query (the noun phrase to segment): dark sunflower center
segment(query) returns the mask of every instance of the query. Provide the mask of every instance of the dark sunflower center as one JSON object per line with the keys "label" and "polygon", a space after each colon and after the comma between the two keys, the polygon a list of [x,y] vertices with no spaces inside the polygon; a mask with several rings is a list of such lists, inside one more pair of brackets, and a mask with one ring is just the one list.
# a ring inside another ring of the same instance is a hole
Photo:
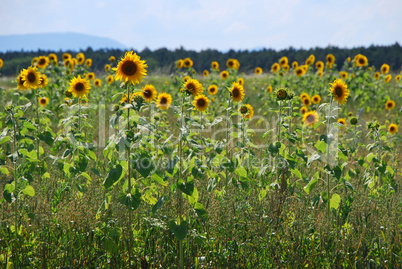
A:
{"label": "dark sunflower center", "polygon": [[131,61],[127,61],[123,63],[122,67],[122,71],[125,75],[130,76],[134,75],[137,71],[137,65],[133,62]]}
{"label": "dark sunflower center", "polygon": [[42,103],[40,104],[45,104],[46,103],[46,99],[42,98],[41,98],[40,102]]}
{"label": "dark sunflower center", "polygon": [[185,66],[189,66],[190,64],[190,62],[189,61],[185,61],[184,64]]}
{"label": "dark sunflower center", "polygon": [[307,116],[306,120],[308,123],[312,123],[314,121],[315,117],[312,115],[308,115],[310,116]]}
{"label": "dark sunflower center", "polygon": [[36,75],[35,74],[31,72],[32,73],[29,73],[27,77],[28,81],[32,83],[36,81]]}
{"label": "dark sunflower center", "polygon": [[46,60],[42,58],[42,59],[39,60],[39,64],[42,65],[46,63]]}
{"label": "dark sunflower center", "polygon": [[162,97],[160,101],[160,104],[163,105],[167,104],[167,98],[166,97]]}
{"label": "dark sunflower center", "polygon": [[82,82],[78,82],[75,86],[75,91],[78,92],[84,91],[85,88],[83,83]]}
{"label": "dark sunflower center", "polygon": [[285,61],[283,60],[279,63],[282,65],[286,64],[285,63]]}
{"label": "dark sunflower center", "polygon": [[232,92],[232,96],[235,98],[239,97],[240,93],[239,89],[238,88],[234,88]]}
{"label": "dark sunflower center", "polygon": [[308,105],[309,104],[309,100],[305,98],[303,101],[305,105]]}
{"label": "dark sunflower center", "polygon": [[228,65],[230,66],[228,67],[233,67],[234,64],[233,61],[229,61]]}
{"label": "dark sunflower center", "polygon": [[215,92],[215,88],[213,86],[211,89],[210,87],[210,92],[213,93]]}
{"label": "dark sunflower center", "polygon": [[187,85],[187,90],[191,92],[193,92],[195,88],[195,85],[191,83]]}
{"label": "dark sunflower center", "polygon": [[341,97],[343,95],[343,91],[342,87],[338,86],[336,86],[336,88],[334,90],[335,94],[337,97]]}
{"label": "dark sunflower center", "polygon": [[363,58],[359,58],[359,62],[360,64],[364,64],[365,62]]}
{"label": "dark sunflower center", "polygon": [[197,100],[197,106],[200,107],[204,107],[206,104],[206,100],[202,98],[201,98]]}
{"label": "dark sunflower center", "polygon": [[312,100],[314,100],[314,102],[318,102],[318,98],[316,97]]}
{"label": "dark sunflower center", "polygon": [[393,126],[391,126],[390,129],[391,132],[394,132],[395,131],[395,127]]}
{"label": "dark sunflower center", "polygon": [[145,91],[144,89],[144,97],[147,98],[151,98],[152,96],[153,95],[151,90],[150,89],[146,89]]}
{"label": "dark sunflower center", "polygon": [[19,85],[23,85],[24,83],[24,81],[22,77],[19,77],[18,80]]}
{"label": "dark sunflower center", "polygon": [[387,107],[392,107],[392,103],[387,103]]}

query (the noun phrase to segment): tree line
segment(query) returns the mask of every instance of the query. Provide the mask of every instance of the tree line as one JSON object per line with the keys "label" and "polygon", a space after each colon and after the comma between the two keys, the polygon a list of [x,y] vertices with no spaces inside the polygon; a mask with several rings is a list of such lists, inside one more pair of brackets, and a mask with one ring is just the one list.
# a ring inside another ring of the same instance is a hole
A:
{"label": "tree line", "polygon": [[[226,61],[230,58],[236,58],[240,63],[239,72],[243,72],[247,73],[252,72],[257,67],[261,67],[266,73],[270,70],[273,63],[277,62],[283,56],[287,56],[290,64],[295,61],[303,65],[305,61],[312,53],[315,57],[316,61],[322,60],[325,64],[327,54],[333,54],[335,57],[335,63],[338,69],[342,68],[344,62],[348,57],[352,58],[359,53],[365,55],[368,59],[369,65],[379,69],[383,63],[387,63],[390,67],[391,72],[399,72],[402,67],[402,49],[398,42],[394,44],[387,46],[372,45],[368,47],[342,48],[331,46],[324,48],[296,49],[292,47],[277,51],[272,49],[250,50],[230,50],[224,52],[212,49],[203,50],[198,52],[193,50],[187,50],[182,47],[174,50],[170,50],[163,48],[152,50],[146,48],[141,51],[134,50],[148,65],[148,73],[158,73],[169,74],[173,72],[176,67],[175,63],[178,59],[191,58],[194,63],[194,69],[200,73],[204,70],[210,70],[212,61],[218,61],[221,70],[226,69]],[[0,53],[0,57],[4,62],[3,68],[0,71],[1,76],[16,76],[23,69],[31,65],[31,62],[34,57],[55,53],[58,57],[60,61],[64,52],[70,53],[74,58],[78,51],[60,51],[38,50],[36,51],[19,51]],[[92,59],[92,70],[96,72],[103,72],[105,64],[109,63],[109,56],[115,56],[117,61],[124,55],[125,51],[117,49],[106,49],[94,50],[90,47],[82,51],[86,57]]]}

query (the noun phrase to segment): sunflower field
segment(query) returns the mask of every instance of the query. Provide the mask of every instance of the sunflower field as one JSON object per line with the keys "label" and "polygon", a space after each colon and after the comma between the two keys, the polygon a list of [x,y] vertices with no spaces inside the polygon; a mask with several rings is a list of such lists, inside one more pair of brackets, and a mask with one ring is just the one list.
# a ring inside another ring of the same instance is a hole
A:
{"label": "sunflower field", "polygon": [[313,54],[303,63],[289,61],[286,55],[277,60],[268,71],[256,66],[253,73],[240,73],[241,62],[230,57],[226,62],[212,61],[209,70],[195,70],[191,58],[177,59],[174,72],[170,74],[148,74],[148,61],[130,50],[123,55],[111,56],[102,73],[91,70],[92,60],[83,54],[52,54],[35,57],[30,65],[11,78],[0,77],[0,215],[0,268],[401,268],[402,256],[401,134],[398,129],[402,116],[402,70],[392,70],[385,62],[378,71],[365,55],[357,54],[345,59],[343,66],[336,66],[334,54],[318,60]]}

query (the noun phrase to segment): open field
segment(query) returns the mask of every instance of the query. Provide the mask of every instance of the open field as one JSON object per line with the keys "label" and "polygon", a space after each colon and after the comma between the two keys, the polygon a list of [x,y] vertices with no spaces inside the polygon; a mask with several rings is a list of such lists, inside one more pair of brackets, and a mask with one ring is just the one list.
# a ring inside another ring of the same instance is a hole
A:
{"label": "open field", "polygon": [[190,59],[177,60],[177,70],[170,74],[146,74],[147,60],[129,53],[116,56],[102,73],[93,74],[85,55],[69,55],[54,62],[44,56],[14,78],[0,77],[0,215],[0,263],[2,268],[307,268],[400,268],[402,259],[402,194],[402,139],[400,130],[402,94],[401,72],[390,74],[386,64],[379,71],[369,66],[367,58],[362,55],[344,61],[343,66],[335,66],[332,54],[321,60],[311,56],[303,63],[292,63],[284,56],[268,70],[257,69],[251,74],[239,73],[237,59],[212,64],[209,70],[195,72]]}

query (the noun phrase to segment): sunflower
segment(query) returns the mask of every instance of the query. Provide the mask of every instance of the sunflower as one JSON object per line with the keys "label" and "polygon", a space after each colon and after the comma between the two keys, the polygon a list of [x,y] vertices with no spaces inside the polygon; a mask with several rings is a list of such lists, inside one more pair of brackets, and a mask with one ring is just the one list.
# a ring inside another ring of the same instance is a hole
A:
{"label": "sunflower", "polygon": [[95,79],[94,82],[94,86],[98,87],[101,86],[101,80],[99,79]]}
{"label": "sunflower", "polygon": [[313,104],[319,104],[321,102],[321,98],[320,95],[316,94],[312,96],[311,100]]}
{"label": "sunflower", "polygon": [[387,110],[392,110],[395,106],[395,102],[392,100],[390,100],[386,102],[385,107]]}
{"label": "sunflower", "polygon": [[311,101],[309,97],[305,97],[307,98],[302,99],[303,106],[307,107],[311,105]]}
{"label": "sunflower", "polygon": [[0,57],[0,70],[3,66],[3,61]]}
{"label": "sunflower", "polygon": [[44,69],[49,65],[50,61],[48,57],[46,56],[39,56],[37,62],[36,61],[36,66],[39,68]]}
{"label": "sunflower", "polygon": [[87,79],[83,78],[82,79],[80,75],[77,76],[79,77],[75,77],[71,79],[69,91],[71,92],[74,97],[78,97],[80,98],[84,96],[89,93],[90,87],[91,89],[90,83]]}
{"label": "sunflower", "polygon": [[351,61],[351,57],[347,57],[347,62],[349,63]]}
{"label": "sunflower", "polygon": [[109,64],[105,64],[104,68],[105,72],[107,72],[111,69],[111,65]]}
{"label": "sunflower", "polygon": [[313,64],[315,62],[311,59],[309,58],[305,61],[305,65],[308,65],[309,66]]}
{"label": "sunflower", "polygon": [[380,71],[379,73],[378,71],[374,73],[374,77],[377,81],[378,80],[380,76]]}
{"label": "sunflower", "polygon": [[213,84],[209,86],[208,89],[208,93],[211,95],[216,95],[218,91],[218,89],[217,85]]}
{"label": "sunflower", "polygon": [[38,86],[41,88],[46,87],[48,84],[48,79],[46,75],[45,74],[41,74],[39,80],[40,82]]}
{"label": "sunflower", "polygon": [[317,61],[315,65],[317,70],[323,70],[324,68],[324,63],[321,61]]}
{"label": "sunflower", "polygon": [[25,88],[24,83],[25,82],[24,78],[22,74],[22,71],[21,73],[17,78],[17,89],[24,90],[26,90],[26,86]]}
{"label": "sunflower", "polygon": [[161,108],[162,109],[167,110],[170,106],[172,102],[172,98],[170,94],[166,93],[159,93],[156,102],[156,106]]}
{"label": "sunflower", "polygon": [[401,75],[397,75],[395,78],[395,81],[398,82],[401,80]]}
{"label": "sunflower", "polygon": [[183,81],[186,82],[190,79],[192,78],[189,76],[185,76],[184,78],[183,76]]}
{"label": "sunflower", "polygon": [[388,74],[385,78],[385,83],[387,83],[392,79],[392,75],[390,74]]}
{"label": "sunflower", "polygon": [[188,81],[183,84],[184,90],[187,94],[195,96],[202,94],[203,90],[203,86],[202,85],[198,80],[190,78]]}
{"label": "sunflower", "polygon": [[384,63],[381,67],[380,69],[382,74],[387,74],[388,73],[390,68],[389,65]]}
{"label": "sunflower", "polygon": [[304,75],[305,73],[304,68],[302,66],[298,66],[294,71],[295,74],[300,77]]}
{"label": "sunflower", "polygon": [[368,60],[366,56],[359,54],[355,56],[354,60],[357,66],[359,67],[363,67],[367,65],[368,65]]}
{"label": "sunflower", "polygon": [[247,109],[248,107],[248,112],[249,112],[245,117],[245,119],[250,119],[252,118],[254,114],[254,110],[252,106],[250,104],[246,104]]}
{"label": "sunflower", "polygon": [[76,66],[78,64],[78,60],[75,58],[70,59],[73,61],[74,66]]}
{"label": "sunflower", "polygon": [[217,61],[213,61],[211,64],[212,69],[217,70],[218,70],[219,66],[219,63]]}
{"label": "sunflower", "polygon": [[300,113],[303,115],[308,111],[307,107],[304,106],[300,108]]}
{"label": "sunflower", "polygon": [[282,56],[284,57],[280,58],[279,62],[278,62],[282,67],[288,64],[288,58],[286,56]]}
{"label": "sunflower", "polygon": [[301,100],[305,99],[306,98],[310,98],[309,94],[308,94],[304,92],[300,95]]}
{"label": "sunflower", "polygon": [[330,90],[333,95],[333,97],[337,100],[340,105],[343,105],[346,101],[348,97],[349,93],[349,89],[348,91],[347,86],[341,79],[338,79],[333,82],[335,83],[330,83],[331,87]]}
{"label": "sunflower", "polygon": [[113,82],[114,80],[113,75],[108,75],[107,79],[106,79],[108,84],[114,83]]}
{"label": "sunflower", "polygon": [[125,55],[118,64],[116,68],[111,69],[116,71],[115,80],[123,80],[125,84],[128,81],[135,85],[141,82],[143,78],[147,75],[147,70],[144,68],[148,67],[144,60],[141,60],[139,56],[135,52],[133,55],[133,51],[125,52]]}
{"label": "sunflower", "polygon": [[237,59],[228,59],[226,63],[226,65],[228,68],[237,69],[239,68],[240,64]]}
{"label": "sunflower", "polygon": [[388,132],[391,134],[397,133],[398,131],[398,126],[395,124],[390,124],[388,128]]}
{"label": "sunflower", "polygon": [[109,60],[112,64],[115,60],[115,57],[114,56],[111,56],[110,55]]}
{"label": "sunflower", "polygon": [[39,105],[43,107],[47,105],[49,103],[49,99],[46,97],[39,97]]}
{"label": "sunflower", "polygon": [[85,57],[84,53],[81,52],[77,54],[76,57],[76,58],[78,62],[78,64],[83,65],[85,61]]}
{"label": "sunflower", "polygon": [[339,118],[338,121],[338,123],[344,125],[346,128],[346,119],[344,118]]}
{"label": "sunflower", "polygon": [[63,61],[63,63],[66,68],[70,68],[71,70],[74,69],[74,61],[73,63],[72,59],[67,59]]}
{"label": "sunflower", "polygon": [[293,61],[292,64],[292,66],[295,70],[298,66],[298,62],[297,61]]}
{"label": "sunflower", "polygon": [[56,54],[54,53],[50,53],[48,56],[49,61],[53,64],[57,65],[58,61],[58,58]]}
{"label": "sunflower", "polygon": [[205,95],[201,94],[194,98],[193,104],[195,107],[194,109],[199,111],[202,112],[206,111],[208,107],[210,101],[209,100]]}
{"label": "sunflower", "polygon": [[229,72],[225,70],[221,72],[220,75],[222,79],[227,79],[229,76]]}
{"label": "sunflower", "polygon": [[176,61],[176,67],[177,69],[181,69],[183,66],[183,61],[184,60],[180,59]]}
{"label": "sunflower", "polygon": [[277,63],[275,63],[271,66],[271,70],[273,73],[277,73],[280,69],[280,65]]}
{"label": "sunflower", "polygon": [[137,91],[130,94],[130,100],[131,102],[134,101],[135,98],[140,98],[138,99],[144,100],[143,96],[143,92],[139,91]]}
{"label": "sunflower", "polygon": [[350,124],[352,125],[356,125],[358,122],[358,118],[357,118],[353,116],[350,118]]}
{"label": "sunflower", "polygon": [[92,80],[95,79],[95,74],[92,72],[88,72],[90,73],[87,73],[86,77],[88,80]]}
{"label": "sunflower", "polygon": [[152,101],[156,98],[157,94],[157,92],[154,86],[150,84],[146,85],[142,88],[142,94],[146,102],[150,102]]}
{"label": "sunflower", "polygon": [[340,71],[339,74],[341,78],[346,79],[347,79],[348,75],[349,74],[345,71]]}
{"label": "sunflower", "polygon": [[244,79],[242,78],[238,78],[237,81],[239,84],[243,86],[244,84]]}
{"label": "sunflower", "polygon": [[267,89],[268,93],[272,93],[273,89],[273,87],[271,85],[267,87]]}
{"label": "sunflower", "polygon": [[120,105],[121,105],[125,103],[127,103],[128,99],[128,98],[127,94],[123,94],[123,95],[120,101]]}
{"label": "sunflower", "polygon": [[262,74],[262,68],[261,67],[257,67],[258,68],[255,68],[254,72],[256,72],[254,73],[258,75]]}
{"label": "sunflower", "polygon": [[85,66],[87,67],[91,67],[92,63],[92,59],[89,58],[85,60]]}
{"label": "sunflower", "polygon": [[67,97],[65,97],[64,100],[65,100],[64,103],[68,106],[70,106],[73,102],[73,100]]}
{"label": "sunflower", "polygon": [[193,65],[193,61],[189,58],[185,58],[183,61],[183,66],[186,68],[191,68]]}
{"label": "sunflower", "polygon": [[208,70],[204,70],[203,72],[203,76],[206,77],[210,76],[209,75],[209,71]]}
{"label": "sunflower", "polygon": [[333,65],[335,62],[335,56],[332,54],[328,54],[326,57],[327,64]]}
{"label": "sunflower", "polygon": [[303,116],[303,123],[308,126],[312,126],[319,121],[319,116],[317,112],[315,111],[308,111],[310,112],[306,112]]}
{"label": "sunflower", "polygon": [[320,69],[317,73],[318,77],[321,78],[323,74],[323,71],[321,70]]}
{"label": "sunflower", "polygon": [[237,82],[233,82],[232,86],[230,90],[231,97],[233,101],[237,102],[241,102],[244,98],[245,97],[244,90],[243,86],[241,85]]}
{"label": "sunflower", "polygon": [[276,92],[276,98],[279,100],[285,100],[288,96],[288,92],[286,88],[279,88]]}
{"label": "sunflower", "polygon": [[40,72],[38,72],[36,67],[28,67],[28,69],[24,69],[22,72],[24,83],[24,87],[28,89],[35,89],[39,86],[40,82]]}
{"label": "sunflower", "polygon": [[71,56],[71,54],[67,53],[63,53],[62,57],[63,61],[73,58]]}

